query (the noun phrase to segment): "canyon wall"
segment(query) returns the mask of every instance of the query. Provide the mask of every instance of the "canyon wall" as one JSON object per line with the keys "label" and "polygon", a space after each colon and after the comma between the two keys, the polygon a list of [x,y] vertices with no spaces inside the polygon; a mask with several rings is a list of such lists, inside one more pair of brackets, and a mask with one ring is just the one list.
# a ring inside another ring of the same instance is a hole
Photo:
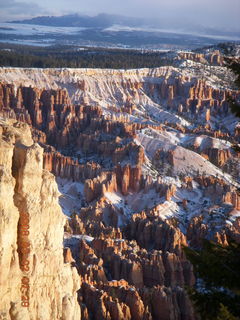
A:
{"label": "canyon wall", "polygon": [[[58,191],[54,176],[43,168],[43,149],[37,144],[32,141],[30,129],[27,125],[13,120],[1,121],[0,126],[0,218],[1,222],[0,239],[0,283],[1,287],[0,300],[0,318],[15,320],[51,320],[56,319],[79,320],[81,316],[80,308],[77,299],[77,291],[81,285],[77,270],[68,263],[63,262],[63,227],[65,223],[65,218],[58,203]],[[25,305],[29,302],[29,308]]]}

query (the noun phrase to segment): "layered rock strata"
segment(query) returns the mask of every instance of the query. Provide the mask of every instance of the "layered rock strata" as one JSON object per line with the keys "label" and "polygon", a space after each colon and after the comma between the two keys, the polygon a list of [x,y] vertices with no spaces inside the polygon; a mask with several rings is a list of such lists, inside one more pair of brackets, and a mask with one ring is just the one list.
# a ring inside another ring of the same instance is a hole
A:
{"label": "layered rock strata", "polygon": [[[37,144],[32,141],[30,130],[28,125],[13,121],[1,122],[0,151],[0,207],[1,231],[0,244],[1,252],[0,259],[1,291],[0,314],[3,319],[20,320],[40,319],[45,320],[56,319],[80,319],[80,309],[77,299],[77,291],[80,286],[80,280],[76,268],[72,268],[69,263],[64,263],[62,242],[65,219],[58,203],[58,191],[54,176],[47,171],[43,169],[43,149]],[[22,279],[27,279],[29,287],[26,292],[22,286]],[[24,306],[24,301],[29,301],[29,307]],[[27,296],[26,300],[22,300],[23,295]],[[28,240],[29,246],[24,246]]]}

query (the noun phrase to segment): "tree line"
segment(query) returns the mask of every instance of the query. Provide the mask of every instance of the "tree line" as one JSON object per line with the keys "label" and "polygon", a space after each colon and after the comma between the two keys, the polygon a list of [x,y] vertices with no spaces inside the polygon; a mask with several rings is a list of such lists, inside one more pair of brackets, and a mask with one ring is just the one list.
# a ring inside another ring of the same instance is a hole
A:
{"label": "tree line", "polygon": [[7,49],[0,47],[0,66],[21,67],[50,68],[100,68],[123,69],[148,68],[158,67],[170,64],[170,60],[165,53],[157,52],[144,52],[137,50],[106,49],[94,48],[86,48],[83,50],[77,50],[76,48],[70,49],[66,47],[54,48],[56,47],[43,47],[39,48],[18,46],[11,46]]}

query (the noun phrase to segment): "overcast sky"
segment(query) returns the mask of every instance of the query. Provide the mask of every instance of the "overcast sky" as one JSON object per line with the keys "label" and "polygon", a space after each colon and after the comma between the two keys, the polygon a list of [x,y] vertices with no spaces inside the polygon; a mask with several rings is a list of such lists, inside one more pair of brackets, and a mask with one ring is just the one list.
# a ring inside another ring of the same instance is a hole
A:
{"label": "overcast sky", "polygon": [[93,15],[100,13],[104,13],[119,14],[128,16],[150,18],[157,20],[166,26],[176,25],[183,26],[195,25],[222,28],[232,30],[240,31],[240,0],[40,0],[0,0],[0,20],[3,21],[14,19],[19,19],[41,15],[58,15],[70,13],[79,13]]}

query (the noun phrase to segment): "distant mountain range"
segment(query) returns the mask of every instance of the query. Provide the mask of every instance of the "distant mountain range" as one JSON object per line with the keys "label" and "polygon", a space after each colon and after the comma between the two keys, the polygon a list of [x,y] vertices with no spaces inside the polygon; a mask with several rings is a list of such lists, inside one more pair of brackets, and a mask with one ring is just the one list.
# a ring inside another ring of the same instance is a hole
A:
{"label": "distant mountain range", "polygon": [[55,44],[109,47],[132,48],[159,49],[167,50],[172,49],[189,49],[212,45],[225,41],[239,41],[240,37],[239,32],[229,32],[225,30],[211,29],[204,26],[195,25],[188,26],[187,21],[183,28],[175,21],[164,22],[159,19],[154,20],[122,16],[102,13],[95,16],[91,16],[76,14],[72,14],[60,16],[41,16],[30,19],[18,21],[12,21],[9,23],[0,23],[0,42],[4,42],[33,45],[55,45]]}
{"label": "distant mountain range", "polygon": [[23,20],[11,21],[11,23],[17,23],[35,25],[49,26],[58,27],[75,27],[96,28],[103,29],[108,28],[114,25],[121,26],[125,26],[133,28],[148,27],[158,29],[169,29],[174,30],[178,32],[185,33],[189,33],[189,29],[193,32],[197,32],[203,35],[229,36],[238,37],[240,36],[240,32],[234,31],[229,31],[216,28],[210,28],[205,26],[195,25],[188,26],[187,23],[184,28],[180,28],[178,24],[173,21],[170,25],[165,25],[162,21],[156,20],[151,20],[142,18],[130,17],[102,13],[95,16],[90,16],[78,14],[72,14],[60,16],[41,16]]}
{"label": "distant mountain range", "polygon": [[143,25],[144,23],[143,19],[137,18],[126,17],[118,15],[113,15],[101,13],[96,16],[92,17],[86,15],[72,14],[60,16],[41,16],[30,19],[18,21],[10,21],[13,23],[17,23],[30,24],[50,26],[61,27],[77,27],[98,28],[105,28],[109,27],[113,25],[120,25],[132,27],[138,27]]}

